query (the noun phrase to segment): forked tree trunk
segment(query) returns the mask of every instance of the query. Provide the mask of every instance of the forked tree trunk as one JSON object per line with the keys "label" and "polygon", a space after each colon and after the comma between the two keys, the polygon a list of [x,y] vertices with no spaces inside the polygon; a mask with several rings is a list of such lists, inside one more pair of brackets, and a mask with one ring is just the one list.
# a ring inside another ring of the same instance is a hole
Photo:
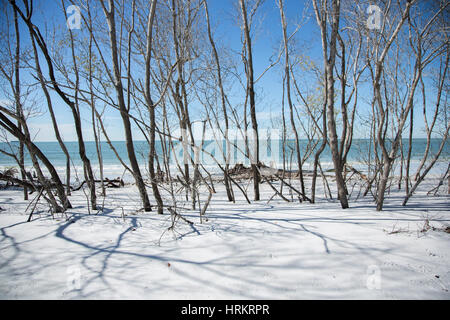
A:
{"label": "forked tree trunk", "polygon": [[[335,89],[334,88],[334,71],[336,56],[336,46],[339,29],[340,5],[340,0],[333,0],[331,8],[327,8],[325,2],[319,10],[316,0],[314,0],[313,4],[317,22],[321,30],[322,46],[326,77],[326,102],[327,106],[326,110],[328,135],[330,148],[334,167],[338,196],[342,209],[349,208],[344,178],[342,174],[343,166],[340,157],[334,110]],[[327,23],[331,23],[331,30],[328,38]]]}

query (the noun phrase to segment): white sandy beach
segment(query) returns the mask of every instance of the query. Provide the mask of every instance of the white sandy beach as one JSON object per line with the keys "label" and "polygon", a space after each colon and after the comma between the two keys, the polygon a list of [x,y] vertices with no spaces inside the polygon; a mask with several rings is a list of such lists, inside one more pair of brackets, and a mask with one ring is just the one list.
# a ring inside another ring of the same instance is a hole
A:
{"label": "white sandy beach", "polygon": [[[434,177],[424,182],[405,208],[401,206],[404,191],[398,192],[393,189],[382,212],[376,212],[370,197],[351,201],[351,209],[341,210],[338,202],[325,199],[322,190],[318,190],[319,201],[315,204],[285,202],[276,196],[268,203],[274,192],[266,184],[262,185],[262,200],[248,205],[242,195],[236,189],[237,200],[235,204],[227,202],[224,188],[218,184],[205,218],[200,222],[199,211],[179,210],[193,225],[179,219],[173,232],[167,230],[171,225],[170,214],[160,215],[140,211],[139,195],[132,184],[120,189],[108,189],[103,212],[88,214],[86,198],[81,190],[70,197],[74,208],[67,211],[67,217],[60,215],[53,217],[47,213],[45,204],[38,205],[32,222],[26,223],[30,209],[25,213],[28,202],[23,201],[21,189],[0,190],[0,205],[4,210],[0,212],[0,298],[5,299],[450,299],[450,234],[443,231],[450,223],[450,202],[444,185],[440,196],[427,196],[426,192],[438,183]],[[178,206],[189,207],[180,193]],[[202,195],[202,201],[208,196],[206,190]]]}

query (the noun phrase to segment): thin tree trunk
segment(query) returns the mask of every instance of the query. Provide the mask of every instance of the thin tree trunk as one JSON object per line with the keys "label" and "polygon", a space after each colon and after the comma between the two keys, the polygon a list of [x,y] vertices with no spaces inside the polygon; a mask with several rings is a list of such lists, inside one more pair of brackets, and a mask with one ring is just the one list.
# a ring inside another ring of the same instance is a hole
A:
{"label": "thin tree trunk", "polygon": [[64,143],[60,134],[56,118],[54,112],[53,108],[53,104],[44,79],[40,66],[38,54],[35,44],[34,40],[32,38],[32,44],[35,62],[37,76],[38,76],[40,84],[47,102],[47,106],[49,111],[56,139],[57,139],[58,143],[66,158],[66,192],[67,196],[71,196],[70,183],[71,179],[70,178],[70,155]]}
{"label": "thin tree trunk", "polygon": [[431,162],[425,169],[424,171],[419,177],[412,187],[409,192],[404,199],[402,206],[406,206],[406,205],[408,201],[415,191],[419,185],[425,178],[428,173],[432,168],[437,161],[439,157],[442,152],[445,145],[447,141],[448,133],[450,129],[450,125],[447,125],[446,131],[443,138],[438,151]]}
{"label": "thin tree trunk", "polygon": [[[326,8],[325,3],[320,11],[315,0],[313,2],[317,22],[321,30],[322,45],[324,62],[326,75],[326,83],[327,97],[326,101],[327,105],[327,122],[329,142],[335,173],[338,196],[342,208],[344,209],[349,208],[344,178],[342,174],[343,166],[340,156],[334,111],[334,101],[335,97],[334,80],[334,70],[336,55],[336,42],[339,30],[340,2],[339,0],[333,0],[331,9]],[[331,22],[331,34],[328,43],[327,36],[327,16]]]}
{"label": "thin tree trunk", "polygon": [[[80,83],[78,67],[77,60],[75,53],[75,47],[73,34],[71,29],[69,27],[70,44],[72,57],[72,61],[75,75],[75,88],[74,101],[70,105],[74,119],[77,134],[79,151],[80,157],[82,159],[85,179],[88,185],[89,191],[90,201],[92,210],[97,210],[96,197],[95,184],[95,180],[92,169],[90,161],[86,154],[86,150],[83,135],[80,112],[79,107],[79,101],[78,97],[79,93],[79,83]],[[63,0],[61,0],[64,14],[67,21],[67,13],[65,9]],[[52,78],[54,84],[57,82]],[[48,64],[52,61],[47,60]],[[40,39],[43,42],[42,36]]]}
{"label": "thin tree trunk", "polygon": [[147,38],[145,62],[145,97],[150,117],[150,134],[149,141],[150,139],[149,150],[149,171],[153,193],[154,196],[157,203],[157,210],[158,214],[163,214],[163,202],[161,197],[156,179],[155,167],[154,166],[156,154],[155,141],[155,130],[156,126],[155,109],[151,96],[150,88],[151,66],[150,67],[152,48],[152,40],[153,25],[157,1],[153,0],[151,4],[147,25]]}
{"label": "thin tree trunk", "polygon": [[96,119],[96,107],[94,98],[93,83],[93,69],[94,67],[92,63],[93,56],[92,51],[92,46],[93,36],[90,32],[89,45],[89,86],[90,96],[91,116],[92,126],[94,137],[96,149],[97,157],[99,164],[100,177],[101,187],[101,194],[104,198],[106,195],[106,189],[104,184],[103,165],[103,161],[100,142],[100,134],[98,128],[98,119]]}
{"label": "thin tree trunk", "polygon": [[[14,25],[15,32],[16,38],[16,44],[14,62],[15,87],[14,94],[15,101],[16,107],[16,114],[18,117],[22,117],[22,112],[20,88],[20,37],[18,21],[17,12],[13,9]],[[21,170],[21,176],[22,180],[26,180],[26,175],[24,161],[24,143],[21,141],[19,141],[19,156],[18,158],[19,162],[19,166]],[[24,196],[24,200],[28,200],[28,189],[25,185],[23,188]],[[21,132],[22,130],[22,126],[19,120],[17,126]]]}
{"label": "thin tree trunk", "polygon": [[232,186],[228,176],[229,169],[229,165],[231,148],[230,143],[228,138],[229,124],[226,105],[224,88],[223,88],[221,68],[220,61],[212,34],[210,24],[209,14],[207,5],[207,1],[203,1],[204,6],[207,24],[208,33],[208,37],[212,48],[217,70],[217,74],[218,84],[220,90],[223,116],[224,116],[225,130],[226,152],[225,161],[224,182],[228,199],[228,201],[234,201]]}
{"label": "thin tree trunk", "polygon": [[254,149],[251,152],[252,156],[250,157],[251,161],[251,165],[253,176],[253,180],[254,200],[256,201],[260,200],[260,190],[259,192],[260,177],[258,168],[259,164],[259,144],[258,127],[256,113],[254,83],[253,58],[250,31],[248,23],[247,11],[246,7],[245,0],[240,0],[240,4],[243,22],[245,40],[247,52],[247,59],[246,72],[248,81],[247,85],[247,89],[249,97],[250,111],[252,125]]}
{"label": "thin tree trunk", "polygon": [[109,0],[109,12],[106,8],[102,0],[101,4],[105,15],[106,16],[109,28],[109,35],[112,58],[114,78],[113,80],[116,93],[117,94],[118,104],[124,128],[126,143],[126,148],[134,178],[140,195],[144,210],[148,212],[151,211],[151,207],[147,192],[141,173],[136,157],[133,141],[130,120],[128,111],[125,105],[125,102],[119,64],[118,52],[116,36],[115,15],[114,0]]}
{"label": "thin tree trunk", "polygon": [[413,129],[413,115],[414,107],[412,107],[410,113],[411,111],[410,118],[410,125],[409,136],[408,151],[406,163],[405,180],[405,186],[406,194],[410,193],[409,192],[410,184],[410,166],[412,150]]}
{"label": "thin tree trunk", "polygon": [[300,144],[298,134],[295,123],[294,118],[294,108],[291,97],[290,73],[289,56],[289,51],[287,33],[287,28],[285,16],[283,6],[283,0],[278,0],[282,25],[283,40],[285,56],[285,66],[286,88],[286,94],[289,107],[290,115],[290,120],[293,132],[294,132],[296,147],[296,152],[298,168],[298,172],[303,200],[306,200],[305,195],[304,177],[303,176],[302,161],[300,149]]}

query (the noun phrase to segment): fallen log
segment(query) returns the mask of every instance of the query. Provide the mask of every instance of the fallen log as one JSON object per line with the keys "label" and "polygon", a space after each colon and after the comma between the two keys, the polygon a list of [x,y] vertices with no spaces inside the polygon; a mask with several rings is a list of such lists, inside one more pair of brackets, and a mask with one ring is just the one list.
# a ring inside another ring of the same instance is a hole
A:
{"label": "fallen log", "polygon": [[[104,186],[108,188],[119,188],[124,186],[125,184],[123,180],[119,178],[118,178],[111,180],[107,178],[106,178],[102,181],[103,180],[94,180],[95,183],[101,183],[103,182]],[[84,180],[79,186],[75,188],[71,187],[72,192],[73,191],[77,191],[81,189],[86,182],[86,180]]]}
{"label": "fallen log", "polygon": [[28,182],[14,177],[6,174],[0,173],[0,180],[10,182],[14,184],[15,183],[23,187],[26,187],[32,190],[36,189],[35,188],[35,186]]}

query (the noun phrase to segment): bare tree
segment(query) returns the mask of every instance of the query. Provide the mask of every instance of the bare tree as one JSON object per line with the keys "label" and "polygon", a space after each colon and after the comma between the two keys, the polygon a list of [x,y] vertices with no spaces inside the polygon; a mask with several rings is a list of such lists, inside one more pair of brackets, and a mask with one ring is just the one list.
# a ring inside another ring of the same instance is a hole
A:
{"label": "bare tree", "polygon": [[[340,6],[340,0],[332,0],[329,9],[327,0],[322,0],[319,8],[317,0],[313,0],[313,4],[317,22],[320,28],[321,34],[326,84],[327,125],[329,142],[335,173],[338,195],[339,200],[343,209],[349,208],[345,183],[342,173],[343,169],[343,164],[339,155],[339,150],[334,107],[335,92],[334,81],[334,71],[336,59],[338,34],[339,30]],[[330,24],[330,34],[328,34],[328,20]]]}
{"label": "bare tree", "polygon": [[221,65],[219,57],[213,37],[210,24],[209,12],[208,10],[207,1],[203,0],[204,7],[207,24],[208,36],[214,56],[214,60],[216,65],[217,75],[217,82],[220,92],[221,103],[224,121],[225,125],[225,129],[224,138],[226,142],[226,152],[225,161],[224,182],[227,194],[228,200],[233,202],[234,198],[233,195],[232,186],[228,174],[231,149],[231,145],[229,139],[229,122],[226,101],[226,97],[223,84],[222,75]]}
{"label": "bare tree", "polygon": [[[108,1],[109,10],[106,6],[103,0],[100,1],[104,13],[108,23],[111,54],[113,69],[113,82],[117,97],[117,102],[124,127],[127,151],[133,175],[137,185],[143,205],[145,211],[151,211],[151,207],[146,188],[142,176],[136,157],[133,142],[130,118],[129,115],[129,105],[127,109],[125,102],[124,91],[122,81],[121,69],[119,63],[119,58],[116,34],[115,5],[113,0]],[[134,16],[134,11],[132,13]]]}
{"label": "bare tree", "polygon": [[[20,83],[20,38],[19,25],[17,13],[14,9],[13,13],[14,25],[14,29],[16,37],[16,48],[15,52],[14,73],[15,77],[14,88],[14,96],[16,107],[16,114],[20,117],[22,112],[21,108],[21,104]],[[26,173],[24,169],[24,144],[21,140],[19,143],[19,157],[18,157],[22,180],[26,180]],[[24,188],[24,200],[28,200],[28,193],[26,185]],[[18,120],[18,127],[20,131],[22,124]]]}
{"label": "bare tree", "polygon": [[158,206],[158,214],[163,214],[163,202],[158,187],[154,165],[156,156],[155,141],[155,131],[156,127],[155,106],[152,99],[150,90],[151,70],[150,71],[151,65],[152,43],[153,23],[155,15],[157,0],[152,0],[147,23],[147,32],[146,37],[147,41],[146,45],[145,68],[145,97],[150,117],[150,140],[149,163],[149,168],[152,190]]}
{"label": "bare tree", "polygon": [[285,68],[286,90],[286,95],[288,103],[289,108],[290,122],[295,138],[295,146],[297,161],[298,169],[298,173],[300,184],[301,192],[303,195],[303,200],[305,200],[305,189],[303,173],[302,164],[302,159],[301,155],[299,138],[297,129],[295,123],[294,112],[294,108],[291,95],[291,79],[290,70],[289,53],[289,49],[287,31],[287,24],[284,11],[283,4],[283,0],[278,0],[278,4],[280,12],[282,29],[284,50],[285,56]]}
{"label": "bare tree", "polygon": [[[24,101],[20,90],[22,85],[19,72],[20,66],[20,61],[19,56],[23,53],[20,49],[20,41],[17,11],[13,10],[15,25],[16,40],[15,53],[11,60],[13,63],[12,73],[8,73],[4,66],[0,67],[1,73],[7,80],[10,85],[11,92],[13,92],[15,110],[12,111],[6,107],[0,106],[0,123],[2,127],[19,141],[19,157],[11,154],[16,160],[20,168],[22,175],[22,185],[26,191],[30,183],[25,180],[29,179],[32,183],[32,179],[26,172],[23,155],[23,146],[26,146],[41,187],[46,192],[47,196],[43,195],[49,203],[53,212],[61,212],[72,206],[64,193],[64,188],[54,167],[37,146],[32,141],[31,135],[28,126],[26,113],[23,105]],[[46,179],[41,169],[38,159],[40,159],[51,175],[53,182]],[[58,196],[61,202],[61,207],[57,202],[53,194],[51,189],[56,187]],[[18,121],[16,126],[8,117],[8,116]],[[13,8],[16,2],[12,2]]]}
{"label": "bare tree", "polygon": [[[439,43],[435,46],[429,47],[422,46],[431,34],[432,27],[437,18],[446,6],[442,6],[426,19],[420,18],[425,21],[418,29],[415,45],[411,42],[414,55],[414,65],[407,84],[408,93],[400,109],[392,110],[392,104],[389,104],[389,84],[386,80],[386,61],[389,57],[389,50],[401,32],[402,27],[406,21],[411,21],[411,8],[416,1],[408,1],[403,9],[401,7],[393,8],[388,5],[385,9],[384,16],[391,17],[390,24],[386,18],[378,35],[372,38],[372,44],[371,60],[375,65],[369,64],[372,80],[374,105],[378,116],[377,121],[376,137],[377,145],[382,151],[382,160],[380,178],[377,188],[377,210],[382,211],[387,185],[394,161],[397,155],[403,131],[414,103],[416,89],[420,82],[423,71],[442,51],[444,43]],[[390,120],[397,119],[392,129],[392,141],[387,141],[387,131]],[[396,90],[397,82],[395,78],[391,89]],[[395,64],[399,63],[398,56],[394,55]],[[384,88],[384,96],[382,93]]]}
{"label": "bare tree", "polygon": [[45,97],[47,104],[48,109],[50,114],[54,132],[57,140],[66,158],[66,192],[69,197],[71,193],[71,181],[70,177],[71,159],[69,153],[65,144],[62,139],[58,126],[56,117],[54,112],[52,100],[47,87],[45,78],[42,73],[39,60],[39,56],[34,39],[30,39],[32,44],[35,63],[35,71]]}
{"label": "bare tree", "polygon": [[[427,111],[429,112],[431,108],[427,107],[427,101],[425,85],[422,74],[420,79],[422,99],[423,112],[426,134],[426,148],[414,178],[414,182],[411,188],[405,188],[406,195],[402,204],[404,207],[417,188],[427,175],[436,163],[443,152],[448,140],[448,136],[450,128],[450,123],[445,120],[445,114],[441,121],[438,120],[439,115],[443,113],[442,111],[446,103],[448,96],[448,88],[445,87],[445,84],[448,79],[449,49],[447,41],[446,48],[446,52],[445,57],[441,55],[439,70],[436,79],[436,101],[433,103],[434,109],[432,113],[431,121],[428,120]],[[440,121],[442,125],[441,134],[441,140],[437,149],[427,164],[427,161],[430,157],[430,152],[432,141],[432,135],[437,133],[436,127]],[[407,177],[409,177],[407,170]],[[407,181],[409,185],[409,179]]]}
{"label": "bare tree", "polygon": [[[27,26],[30,34],[30,37],[34,39],[38,45],[46,61],[51,85],[56,92],[69,107],[71,110],[74,120],[78,141],[79,153],[83,163],[85,176],[90,190],[90,196],[91,206],[93,210],[96,210],[96,199],[94,178],[89,158],[87,157],[83,137],[81,121],[78,105],[78,100],[76,99],[78,90],[78,85],[75,89],[75,101],[72,101],[69,97],[60,87],[56,79],[54,69],[53,62],[49,52],[47,44],[42,35],[39,28],[31,21],[33,10],[32,5],[28,1],[24,1],[25,9],[25,13],[16,5],[14,1],[10,0],[10,2],[14,9],[21,17]],[[73,46],[73,39],[71,36],[72,44],[72,57],[74,62],[75,72],[77,74],[74,49]]]}
{"label": "bare tree", "polygon": [[[260,177],[258,168],[259,164],[259,144],[258,125],[256,115],[255,92],[254,86],[255,82],[254,77],[252,47],[252,40],[250,34],[250,27],[246,4],[247,0],[239,0],[240,7],[241,11],[243,30],[245,41],[245,48],[243,57],[245,65],[245,71],[247,78],[247,83],[246,94],[249,98],[250,113],[252,126],[253,144],[252,142],[253,150],[249,153],[253,175],[253,180],[254,200],[256,201],[260,200],[260,189],[259,191]],[[252,11],[253,15],[261,1],[258,1]]]}
{"label": "bare tree", "polygon": [[[28,128],[23,117],[17,118],[13,112],[9,112],[7,108],[0,106],[0,125],[12,135],[16,137],[18,140],[23,142],[27,146],[35,171],[36,169],[37,176],[42,187],[46,192],[48,196],[48,201],[53,212],[64,212],[67,208],[71,208],[71,205],[66,196],[63,185],[54,167],[48,159],[43,153],[31,140]],[[37,159],[40,159],[49,172],[53,181],[49,182],[44,176]],[[21,122],[24,133],[6,116],[7,115]],[[54,197],[51,188],[55,187],[62,206],[59,205]]]}

